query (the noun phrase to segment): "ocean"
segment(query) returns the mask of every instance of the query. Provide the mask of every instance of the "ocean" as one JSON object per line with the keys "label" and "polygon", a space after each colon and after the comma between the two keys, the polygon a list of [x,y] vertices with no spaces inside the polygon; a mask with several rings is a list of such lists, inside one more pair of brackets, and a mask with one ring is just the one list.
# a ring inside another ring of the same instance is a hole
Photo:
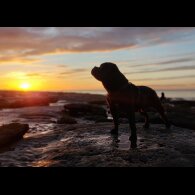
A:
{"label": "ocean", "polygon": [[[195,90],[156,90],[157,93],[160,98],[162,92],[164,92],[166,97],[168,98],[179,99],[191,100],[195,100]],[[79,91],[75,91],[73,92],[79,93],[83,93],[96,94],[100,94],[105,95],[106,93],[106,91],[104,90],[81,90]]]}

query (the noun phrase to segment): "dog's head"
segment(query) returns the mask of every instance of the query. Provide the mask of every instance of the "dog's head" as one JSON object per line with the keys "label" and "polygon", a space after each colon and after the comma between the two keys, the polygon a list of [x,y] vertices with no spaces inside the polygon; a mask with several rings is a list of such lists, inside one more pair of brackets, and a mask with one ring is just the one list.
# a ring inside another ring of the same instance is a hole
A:
{"label": "dog's head", "polygon": [[116,64],[115,64],[108,62],[100,65],[100,67],[94,67],[91,72],[91,73],[97,80],[102,82],[104,86],[107,90],[116,90],[126,83],[128,83],[128,81],[124,75],[120,72]]}
{"label": "dog's head", "polygon": [[106,81],[109,77],[113,77],[115,75],[117,76],[119,72],[120,72],[118,68],[115,64],[111,63],[104,63],[99,66],[101,67],[94,67],[91,72],[94,77],[98,80],[102,82]]}

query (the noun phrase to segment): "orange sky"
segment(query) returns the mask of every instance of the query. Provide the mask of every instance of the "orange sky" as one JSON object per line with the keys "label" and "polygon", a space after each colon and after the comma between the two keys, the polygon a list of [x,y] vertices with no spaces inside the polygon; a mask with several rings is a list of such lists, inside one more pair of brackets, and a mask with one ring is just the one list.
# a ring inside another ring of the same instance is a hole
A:
{"label": "orange sky", "polygon": [[129,80],[137,85],[147,85],[156,89],[195,89],[195,28],[174,28],[156,27],[152,28],[146,27],[140,28],[124,27],[65,27],[61,28],[55,27],[0,27],[0,68],[1,72],[0,83],[0,89],[7,90],[17,90],[64,91],[93,90],[104,90],[101,84],[94,79],[90,73],[92,68],[99,65],[104,62],[112,62],[116,63]]}

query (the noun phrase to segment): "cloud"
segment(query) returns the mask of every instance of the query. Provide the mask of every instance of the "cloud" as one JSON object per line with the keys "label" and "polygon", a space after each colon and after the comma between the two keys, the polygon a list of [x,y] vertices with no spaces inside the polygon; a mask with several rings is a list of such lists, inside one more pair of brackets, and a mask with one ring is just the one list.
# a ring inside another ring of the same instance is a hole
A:
{"label": "cloud", "polygon": [[44,78],[42,77],[46,78],[55,77],[58,75],[58,72],[52,71],[41,71],[39,72],[28,72],[30,73],[26,72],[25,75],[26,77],[30,77],[33,78],[31,77],[35,78],[33,77],[40,78]]}
{"label": "cloud", "polygon": [[171,60],[157,63],[160,64],[169,64],[180,63],[194,61],[195,59],[195,58],[182,58],[184,59],[179,59]]}
{"label": "cloud", "polygon": [[61,72],[60,75],[68,75],[72,74],[85,72],[89,70],[88,69],[82,68],[75,68],[77,69],[68,70],[65,72]]}
{"label": "cloud", "polygon": [[24,72],[18,71],[15,71],[7,73],[4,75],[2,75],[2,77],[13,78],[20,78],[21,79],[26,78],[26,74]]}
{"label": "cloud", "polygon": [[149,73],[158,72],[173,71],[189,70],[195,70],[195,65],[190,65],[192,66],[187,66],[173,67],[160,69],[144,70],[132,72],[127,72],[124,74],[130,74],[145,73]]}
{"label": "cloud", "polygon": [[[111,51],[115,50],[128,48],[141,47],[147,45],[151,45],[168,43],[188,40],[190,38],[191,34],[195,32],[195,27],[0,27],[0,50],[1,56],[8,59],[12,59],[19,58],[20,60],[24,60],[28,57],[50,54],[57,54],[67,52],[97,52]],[[1,57],[0,61],[2,61]]]}
{"label": "cloud", "polygon": [[185,70],[195,70],[195,65],[191,65],[193,66],[188,66],[174,67],[166,68],[158,70],[156,71],[172,71]]}
{"label": "cloud", "polygon": [[0,65],[10,63],[8,64],[13,63],[17,63],[26,64],[33,63],[42,62],[40,61],[42,60],[33,58],[25,57],[18,57],[17,55],[15,56],[0,56]]}
{"label": "cloud", "polygon": [[39,73],[29,73],[25,75],[28,77],[38,77],[42,75]]}
{"label": "cloud", "polygon": [[133,65],[129,65],[129,67],[140,67],[149,66],[156,65],[154,66],[159,65],[165,65],[169,64],[168,65],[172,64],[181,63],[187,62],[191,62],[195,61],[195,58],[191,57],[186,57],[188,58],[184,57],[186,58],[181,58],[170,60],[165,61],[161,61],[153,63],[138,64]]}
{"label": "cloud", "polygon": [[57,65],[58,68],[67,68],[68,66],[69,65],[65,65],[61,64],[62,65]]}
{"label": "cloud", "polygon": [[155,78],[150,78],[136,79],[131,79],[134,81],[150,81],[165,80],[171,80],[182,79],[191,78],[195,78],[195,75],[185,75],[187,76],[183,76],[169,77]]}
{"label": "cloud", "polygon": [[16,78],[19,79],[23,79],[36,78],[49,77],[53,76],[51,77],[58,75],[52,72],[44,72],[46,71],[40,72],[29,72],[15,71],[11,71],[13,72],[9,72],[4,75],[1,75],[1,77],[4,77],[10,79]]}

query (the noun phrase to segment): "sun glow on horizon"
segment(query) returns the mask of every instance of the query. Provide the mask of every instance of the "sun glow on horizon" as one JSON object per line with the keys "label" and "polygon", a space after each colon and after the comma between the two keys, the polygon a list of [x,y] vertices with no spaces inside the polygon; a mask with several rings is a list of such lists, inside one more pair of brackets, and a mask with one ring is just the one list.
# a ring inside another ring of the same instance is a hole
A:
{"label": "sun glow on horizon", "polygon": [[30,83],[26,82],[22,83],[21,83],[19,87],[21,88],[19,89],[28,90],[32,87],[31,86]]}

